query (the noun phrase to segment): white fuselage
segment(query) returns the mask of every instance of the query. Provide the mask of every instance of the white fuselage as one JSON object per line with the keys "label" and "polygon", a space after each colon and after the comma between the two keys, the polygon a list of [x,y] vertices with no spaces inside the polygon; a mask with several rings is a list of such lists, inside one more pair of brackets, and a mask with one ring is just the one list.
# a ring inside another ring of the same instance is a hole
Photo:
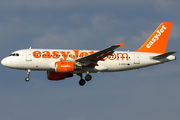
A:
{"label": "white fuselage", "polygon": [[[47,71],[47,76],[49,80],[57,81],[58,80],[63,80],[66,78],[73,77],[75,73],[80,77],[79,85],[85,85],[86,81],[90,81],[93,77],[88,73],[111,72],[131,70],[163,63],[171,61],[176,59],[176,57],[172,55],[178,51],[174,51],[165,53],[169,35],[171,30],[172,22],[163,22],[153,33],[140,48],[132,52],[126,51],[114,51],[119,47],[123,47],[125,42],[119,44],[113,45],[104,49],[98,51],[94,50],[74,50],[52,49],[34,49],[28,48],[30,49],[19,50],[14,52],[9,56],[5,58],[0,63],[5,66],[10,68],[23,70],[27,70],[27,76],[24,80],[28,81],[30,80],[29,76],[31,70]],[[86,73],[85,79],[84,81],[82,73]]]}
{"label": "white fuselage", "polygon": [[[14,52],[9,56],[3,59],[1,62],[4,66],[15,69],[27,70],[28,69],[35,70],[50,71],[54,71],[55,69],[55,63],[58,61],[72,61],[72,62],[81,57],[86,56],[95,52],[97,51],[92,50],[66,50],[58,49],[60,50],[54,49],[22,49],[24,50],[19,50]],[[123,71],[127,70],[136,69],[153,65],[160,64],[166,62],[171,61],[176,59],[175,56],[171,55],[163,59],[158,60],[150,59],[154,56],[160,55],[159,54],[153,53],[137,52],[121,51],[117,51],[113,53],[113,56],[109,56],[103,61],[98,61],[98,65],[93,68],[85,67],[83,67],[83,69],[79,71],[75,71],[72,73],[85,73],[88,71],[89,73],[108,72]]]}

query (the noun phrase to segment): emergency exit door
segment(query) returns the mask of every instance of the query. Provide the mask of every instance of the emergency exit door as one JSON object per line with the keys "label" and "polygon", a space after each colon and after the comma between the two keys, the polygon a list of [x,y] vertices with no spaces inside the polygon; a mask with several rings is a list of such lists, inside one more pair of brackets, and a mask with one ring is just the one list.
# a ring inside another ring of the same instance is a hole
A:
{"label": "emergency exit door", "polygon": [[27,50],[26,53],[26,61],[32,61],[32,55],[31,50]]}
{"label": "emergency exit door", "polygon": [[138,53],[134,53],[134,64],[140,64],[140,58]]}

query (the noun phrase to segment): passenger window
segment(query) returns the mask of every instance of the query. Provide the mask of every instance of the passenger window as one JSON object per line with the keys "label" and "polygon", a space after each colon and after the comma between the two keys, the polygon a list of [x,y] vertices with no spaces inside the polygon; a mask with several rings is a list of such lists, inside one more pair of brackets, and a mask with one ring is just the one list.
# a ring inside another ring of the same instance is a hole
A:
{"label": "passenger window", "polygon": [[13,53],[8,56],[19,56],[19,54],[17,53]]}

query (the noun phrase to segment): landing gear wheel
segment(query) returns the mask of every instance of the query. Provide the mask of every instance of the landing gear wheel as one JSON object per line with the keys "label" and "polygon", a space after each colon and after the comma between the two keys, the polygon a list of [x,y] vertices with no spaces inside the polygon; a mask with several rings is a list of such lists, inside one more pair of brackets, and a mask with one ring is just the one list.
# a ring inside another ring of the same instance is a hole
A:
{"label": "landing gear wheel", "polygon": [[83,79],[82,78],[79,82],[79,85],[82,86],[86,84],[86,81]]}
{"label": "landing gear wheel", "polygon": [[25,80],[27,82],[31,79],[28,77],[26,77]]}
{"label": "landing gear wheel", "polygon": [[31,79],[29,78],[31,70],[29,69],[27,69],[27,77],[25,79],[26,83],[27,82]]}
{"label": "landing gear wheel", "polygon": [[92,76],[88,74],[85,76],[85,80],[87,81],[90,81],[92,78]]}

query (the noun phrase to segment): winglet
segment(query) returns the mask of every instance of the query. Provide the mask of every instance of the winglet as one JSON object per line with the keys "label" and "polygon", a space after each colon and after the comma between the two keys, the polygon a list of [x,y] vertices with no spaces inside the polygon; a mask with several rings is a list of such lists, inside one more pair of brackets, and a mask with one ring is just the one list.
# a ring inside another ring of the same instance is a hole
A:
{"label": "winglet", "polygon": [[144,52],[157,53],[164,54],[165,52],[168,41],[169,36],[172,24],[172,22],[163,22],[154,32],[147,40],[139,49],[134,51],[135,52]]}
{"label": "winglet", "polygon": [[123,48],[123,46],[125,42],[124,42],[120,44],[118,45]]}

